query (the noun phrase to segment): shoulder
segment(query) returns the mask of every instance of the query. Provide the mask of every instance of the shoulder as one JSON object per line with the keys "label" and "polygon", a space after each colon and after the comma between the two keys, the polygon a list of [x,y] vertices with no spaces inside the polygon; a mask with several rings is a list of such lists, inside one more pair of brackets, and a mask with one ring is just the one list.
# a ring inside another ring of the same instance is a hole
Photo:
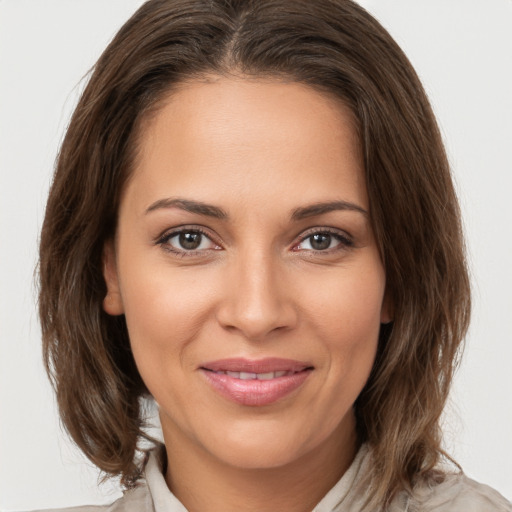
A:
{"label": "shoulder", "polygon": [[118,499],[111,504],[95,506],[96,505],[80,506],[56,509],[48,509],[32,512],[154,512],[154,506],[146,484],[143,480],[137,487],[124,492],[123,496]]}
{"label": "shoulder", "polygon": [[410,500],[408,511],[413,512],[496,512],[512,512],[512,504],[493,488],[475,481],[462,474],[448,474],[442,483],[416,488]]}

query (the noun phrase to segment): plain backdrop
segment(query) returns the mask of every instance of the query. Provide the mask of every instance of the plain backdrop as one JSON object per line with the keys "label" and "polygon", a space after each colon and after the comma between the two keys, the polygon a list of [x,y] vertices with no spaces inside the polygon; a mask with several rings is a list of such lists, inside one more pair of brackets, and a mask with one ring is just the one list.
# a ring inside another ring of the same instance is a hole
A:
{"label": "plain backdrop", "polygon": [[[83,86],[82,78],[121,25],[142,2],[137,0],[0,0],[0,451],[0,510],[7,511],[110,502],[120,494],[115,482],[99,487],[97,473],[60,430],[54,399],[42,367],[34,282],[38,237],[55,156],[71,111]],[[495,487],[510,500],[512,496],[512,207],[512,0],[361,0],[362,4],[384,24],[408,55],[424,83],[438,117],[453,169],[463,210],[474,292],[474,312],[464,360],[458,373],[445,419],[446,446],[471,477]]]}

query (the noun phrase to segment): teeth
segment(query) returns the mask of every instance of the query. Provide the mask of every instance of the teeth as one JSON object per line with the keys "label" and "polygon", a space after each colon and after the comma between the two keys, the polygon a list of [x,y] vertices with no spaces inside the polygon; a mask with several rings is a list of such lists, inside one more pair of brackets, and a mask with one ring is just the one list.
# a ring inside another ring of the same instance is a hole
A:
{"label": "teeth", "polygon": [[243,372],[223,371],[217,371],[214,373],[220,374],[224,374],[236,379],[245,380],[270,380],[276,378],[282,377],[286,375],[291,375],[295,372],[289,371],[281,371],[262,373]]}
{"label": "teeth", "polygon": [[270,380],[274,378],[275,378],[275,372],[269,372],[267,373],[263,373],[257,374],[257,379],[260,380]]}
{"label": "teeth", "polygon": [[240,372],[239,377],[242,380],[249,380],[256,379],[256,373],[242,372]]}

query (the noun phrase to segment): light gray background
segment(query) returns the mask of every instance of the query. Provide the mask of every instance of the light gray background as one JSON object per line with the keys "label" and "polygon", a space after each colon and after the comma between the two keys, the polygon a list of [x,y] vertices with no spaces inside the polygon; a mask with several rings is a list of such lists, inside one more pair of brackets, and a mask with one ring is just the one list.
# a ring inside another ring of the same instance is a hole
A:
{"label": "light gray background", "polygon": [[[50,387],[43,372],[33,279],[39,230],[57,148],[81,87],[78,83],[116,31],[142,1],[135,0],[0,0],[0,431],[0,509],[7,511],[112,501],[119,493],[114,483],[98,488],[96,471],[61,433]],[[465,220],[474,291],[474,314],[464,362],[457,376],[450,406],[446,415],[446,447],[462,465],[469,476],[493,486],[511,500],[512,496],[512,320],[512,194],[512,0],[361,0],[362,4],[384,24],[409,56],[424,83],[437,114],[452,162]]]}

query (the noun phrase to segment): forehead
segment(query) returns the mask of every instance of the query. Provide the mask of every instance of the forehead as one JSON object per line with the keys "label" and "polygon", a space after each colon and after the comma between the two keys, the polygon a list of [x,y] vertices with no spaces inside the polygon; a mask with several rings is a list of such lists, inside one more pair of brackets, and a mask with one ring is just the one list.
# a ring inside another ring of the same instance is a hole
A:
{"label": "forehead", "polygon": [[150,203],[159,194],[178,195],[194,195],[197,199],[211,202],[212,194],[219,198],[234,196],[248,199],[261,198],[282,200],[284,190],[296,199],[302,195],[313,201],[325,201],[325,194],[339,195],[338,199],[357,200],[367,208],[363,163],[354,116],[349,108],[340,100],[302,84],[271,79],[258,79],[211,77],[205,80],[184,83],[161,102],[159,109],[141,125],[139,135],[139,149],[131,182],[135,184],[140,202]]}

